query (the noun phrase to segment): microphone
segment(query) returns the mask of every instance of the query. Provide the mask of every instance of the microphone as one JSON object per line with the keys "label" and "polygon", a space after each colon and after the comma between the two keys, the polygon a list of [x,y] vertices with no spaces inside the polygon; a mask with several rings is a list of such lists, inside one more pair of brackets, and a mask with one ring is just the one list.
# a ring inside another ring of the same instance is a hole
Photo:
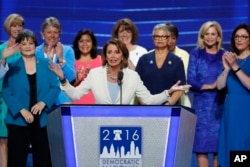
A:
{"label": "microphone", "polygon": [[120,87],[120,106],[122,103],[122,82],[124,74],[123,71],[120,70],[118,73],[117,80],[118,84]]}
{"label": "microphone", "polygon": [[117,79],[119,87],[120,86],[122,85],[122,80],[124,75],[123,71],[119,71],[118,74]]}

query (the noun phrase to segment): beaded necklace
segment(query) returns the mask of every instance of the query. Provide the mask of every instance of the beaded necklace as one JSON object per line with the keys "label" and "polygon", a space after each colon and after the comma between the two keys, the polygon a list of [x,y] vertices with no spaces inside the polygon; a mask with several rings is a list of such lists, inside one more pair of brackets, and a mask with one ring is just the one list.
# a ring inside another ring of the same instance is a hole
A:
{"label": "beaded necklace", "polygon": [[118,79],[117,75],[116,77],[115,77],[110,74],[108,68],[108,66],[106,66],[106,69],[108,78],[109,78],[114,81],[117,81]]}
{"label": "beaded necklace", "polygon": [[110,79],[118,81],[117,80],[118,78],[111,75],[112,74],[107,74],[107,75]]}

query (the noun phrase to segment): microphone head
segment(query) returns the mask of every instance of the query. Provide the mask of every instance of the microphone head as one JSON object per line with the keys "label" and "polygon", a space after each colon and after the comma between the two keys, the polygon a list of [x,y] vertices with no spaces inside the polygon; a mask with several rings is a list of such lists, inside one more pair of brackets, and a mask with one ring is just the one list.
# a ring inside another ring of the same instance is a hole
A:
{"label": "microphone head", "polygon": [[118,77],[117,77],[119,81],[120,79],[120,82],[123,78],[123,74],[124,76],[123,71],[119,71],[118,73]]}
{"label": "microphone head", "polygon": [[123,71],[119,71],[118,74],[117,78],[119,86],[120,85],[121,85],[124,74]]}

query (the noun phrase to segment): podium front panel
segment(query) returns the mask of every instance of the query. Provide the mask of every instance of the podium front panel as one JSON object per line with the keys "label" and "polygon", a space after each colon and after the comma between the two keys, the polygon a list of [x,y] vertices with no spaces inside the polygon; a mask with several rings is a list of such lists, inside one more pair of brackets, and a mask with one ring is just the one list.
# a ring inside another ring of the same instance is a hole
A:
{"label": "podium front panel", "polygon": [[[59,147],[64,149],[64,155],[61,155],[61,158],[55,157],[54,163],[52,158],[52,163],[58,166],[58,164],[69,167],[117,167],[153,167],[151,166],[163,167],[176,166],[178,157],[178,144],[181,128],[181,119],[181,113],[184,109],[180,107],[152,106],[98,106],[100,105],[82,106],[73,105],[69,106],[62,106],[58,109],[49,115],[48,122],[48,132],[52,132],[56,123],[61,125],[62,132],[55,138],[55,136],[48,134],[49,136],[52,155],[56,156],[60,156],[57,151]],[[182,152],[192,154],[190,150],[180,147]],[[190,143],[185,144],[192,144],[194,134],[190,134]],[[57,123],[53,117],[57,117],[60,116],[59,122]],[[194,114],[190,113],[190,118],[194,118]]]}

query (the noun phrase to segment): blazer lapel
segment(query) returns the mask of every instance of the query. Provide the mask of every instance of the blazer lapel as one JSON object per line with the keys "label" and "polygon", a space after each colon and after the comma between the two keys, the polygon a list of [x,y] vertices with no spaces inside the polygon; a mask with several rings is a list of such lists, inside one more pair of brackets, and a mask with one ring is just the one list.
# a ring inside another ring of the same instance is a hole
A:
{"label": "blazer lapel", "polygon": [[45,76],[42,75],[43,70],[41,64],[40,66],[41,61],[40,63],[39,58],[36,58],[36,81],[37,87],[37,91],[38,93],[41,88],[43,83],[42,84],[41,79],[46,79],[44,80],[48,79],[43,77]]}
{"label": "blazer lapel", "polygon": [[21,58],[19,62],[20,72],[19,76],[20,74],[20,80],[22,80],[22,82],[21,83],[23,84],[25,91],[26,89],[28,93],[30,90],[30,88],[28,78],[25,67],[23,59]]}
{"label": "blazer lapel", "polygon": [[107,97],[107,102],[112,104],[112,99],[111,99],[108,87],[108,83],[107,76],[106,66],[102,68],[104,69],[102,71],[101,76],[98,77],[103,77],[104,79],[103,78],[104,83],[102,83],[106,86],[104,86],[105,90],[104,91],[107,96],[106,99]]}

